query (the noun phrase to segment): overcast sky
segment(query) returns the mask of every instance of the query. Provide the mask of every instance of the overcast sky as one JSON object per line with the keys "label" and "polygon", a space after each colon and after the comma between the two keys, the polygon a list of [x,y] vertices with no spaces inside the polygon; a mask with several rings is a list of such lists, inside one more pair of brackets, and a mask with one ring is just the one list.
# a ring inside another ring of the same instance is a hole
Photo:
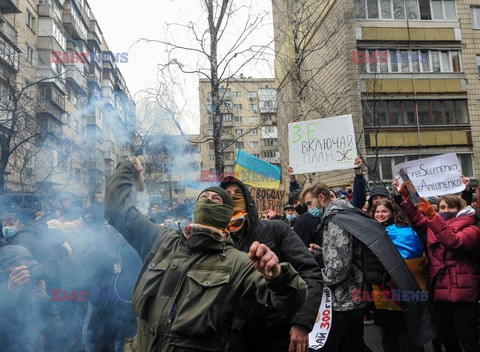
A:
{"label": "overcast sky", "polygon": [[[202,13],[199,0],[137,0],[133,2],[129,0],[88,0],[91,8],[98,22],[111,51],[118,53],[128,52],[128,62],[118,64],[133,97],[141,90],[155,85],[158,64],[167,62],[165,50],[161,45],[153,43],[135,43],[138,39],[143,37],[151,39],[167,39],[167,32],[165,23],[180,23],[185,24],[191,21],[206,29],[206,18]],[[191,77],[185,77],[187,84],[185,89],[187,98],[187,111],[198,117],[199,104],[198,99],[198,76],[191,75]],[[247,68],[243,72],[245,76],[264,77],[273,77],[272,62],[270,64]],[[268,25],[252,39],[258,42],[260,37],[269,38],[273,37],[273,26]],[[187,45],[191,42],[191,37],[183,32],[173,32],[177,43]],[[271,11],[271,0],[262,0],[253,2],[258,9]]]}

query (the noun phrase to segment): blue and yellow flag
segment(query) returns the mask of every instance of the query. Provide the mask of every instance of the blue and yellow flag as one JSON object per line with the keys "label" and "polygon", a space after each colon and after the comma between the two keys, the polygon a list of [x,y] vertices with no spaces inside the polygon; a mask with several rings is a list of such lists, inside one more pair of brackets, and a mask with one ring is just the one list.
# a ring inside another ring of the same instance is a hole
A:
{"label": "blue and yellow flag", "polygon": [[280,167],[273,165],[255,157],[252,155],[240,149],[237,154],[234,176],[239,180],[245,184],[257,187],[277,189],[280,187],[281,171]]}

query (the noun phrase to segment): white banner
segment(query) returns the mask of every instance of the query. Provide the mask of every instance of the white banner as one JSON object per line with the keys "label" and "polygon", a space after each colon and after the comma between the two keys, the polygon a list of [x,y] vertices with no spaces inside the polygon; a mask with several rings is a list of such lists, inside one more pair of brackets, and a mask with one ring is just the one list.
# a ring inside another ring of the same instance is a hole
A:
{"label": "white banner", "polygon": [[437,156],[400,163],[394,167],[394,177],[399,179],[401,185],[401,179],[398,173],[400,168],[404,168],[411,180],[420,196],[423,197],[436,196],[461,192],[466,188],[460,178],[462,173],[461,169],[461,165],[455,153],[450,153]]}
{"label": "white banner", "polygon": [[322,348],[325,344],[327,340],[332,324],[332,301],[331,290],[327,287],[323,287],[323,293],[322,298],[315,324],[312,330],[309,334],[309,344],[311,349],[318,350]]}
{"label": "white banner", "polygon": [[355,159],[357,152],[353,125],[352,114],[340,116],[292,123],[288,123],[289,145],[289,156],[290,164],[293,168],[294,174],[298,174],[314,172],[347,169],[353,168]]}

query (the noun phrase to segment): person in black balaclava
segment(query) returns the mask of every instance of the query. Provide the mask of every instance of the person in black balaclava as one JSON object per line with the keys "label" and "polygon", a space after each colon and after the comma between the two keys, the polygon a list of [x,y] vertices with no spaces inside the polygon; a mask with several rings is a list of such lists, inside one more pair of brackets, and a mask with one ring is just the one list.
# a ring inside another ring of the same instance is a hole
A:
{"label": "person in black balaclava", "polygon": [[229,351],[233,352],[252,351],[260,352],[271,351],[286,351],[290,350],[303,351],[308,350],[308,334],[311,330],[316,319],[320,303],[322,286],[320,270],[315,260],[297,235],[285,222],[278,220],[259,220],[257,209],[247,187],[235,177],[226,177],[221,182],[220,186],[228,192],[232,198],[234,203],[233,215],[228,227],[236,247],[240,250],[247,252],[252,244],[256,241],[263,243],[272,248],[281,262],[288,262],[297,270],[308,286],[308,295],[306,303],[296,314],[280,314],[274,310],[256,305],[255,302],[244,302],[242,309],[236,312],[235,323],[231,334]]}

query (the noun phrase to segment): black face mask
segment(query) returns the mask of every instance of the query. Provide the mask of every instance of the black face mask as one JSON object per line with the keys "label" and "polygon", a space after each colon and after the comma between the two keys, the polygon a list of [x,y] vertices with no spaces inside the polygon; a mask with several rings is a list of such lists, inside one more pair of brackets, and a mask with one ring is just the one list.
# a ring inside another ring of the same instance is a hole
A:
{"label": "black face mask", "polygon": [[455,217],[459,213],[457,212],[445,212],[437,214],[440,215],[443,219],[447,221]]}
{"label": "black face mask", "polygon": [[298,205],[294,208],[299,215],[301,215],[307,212],[308,210],[308,208],[306,204],[302,203]]}

